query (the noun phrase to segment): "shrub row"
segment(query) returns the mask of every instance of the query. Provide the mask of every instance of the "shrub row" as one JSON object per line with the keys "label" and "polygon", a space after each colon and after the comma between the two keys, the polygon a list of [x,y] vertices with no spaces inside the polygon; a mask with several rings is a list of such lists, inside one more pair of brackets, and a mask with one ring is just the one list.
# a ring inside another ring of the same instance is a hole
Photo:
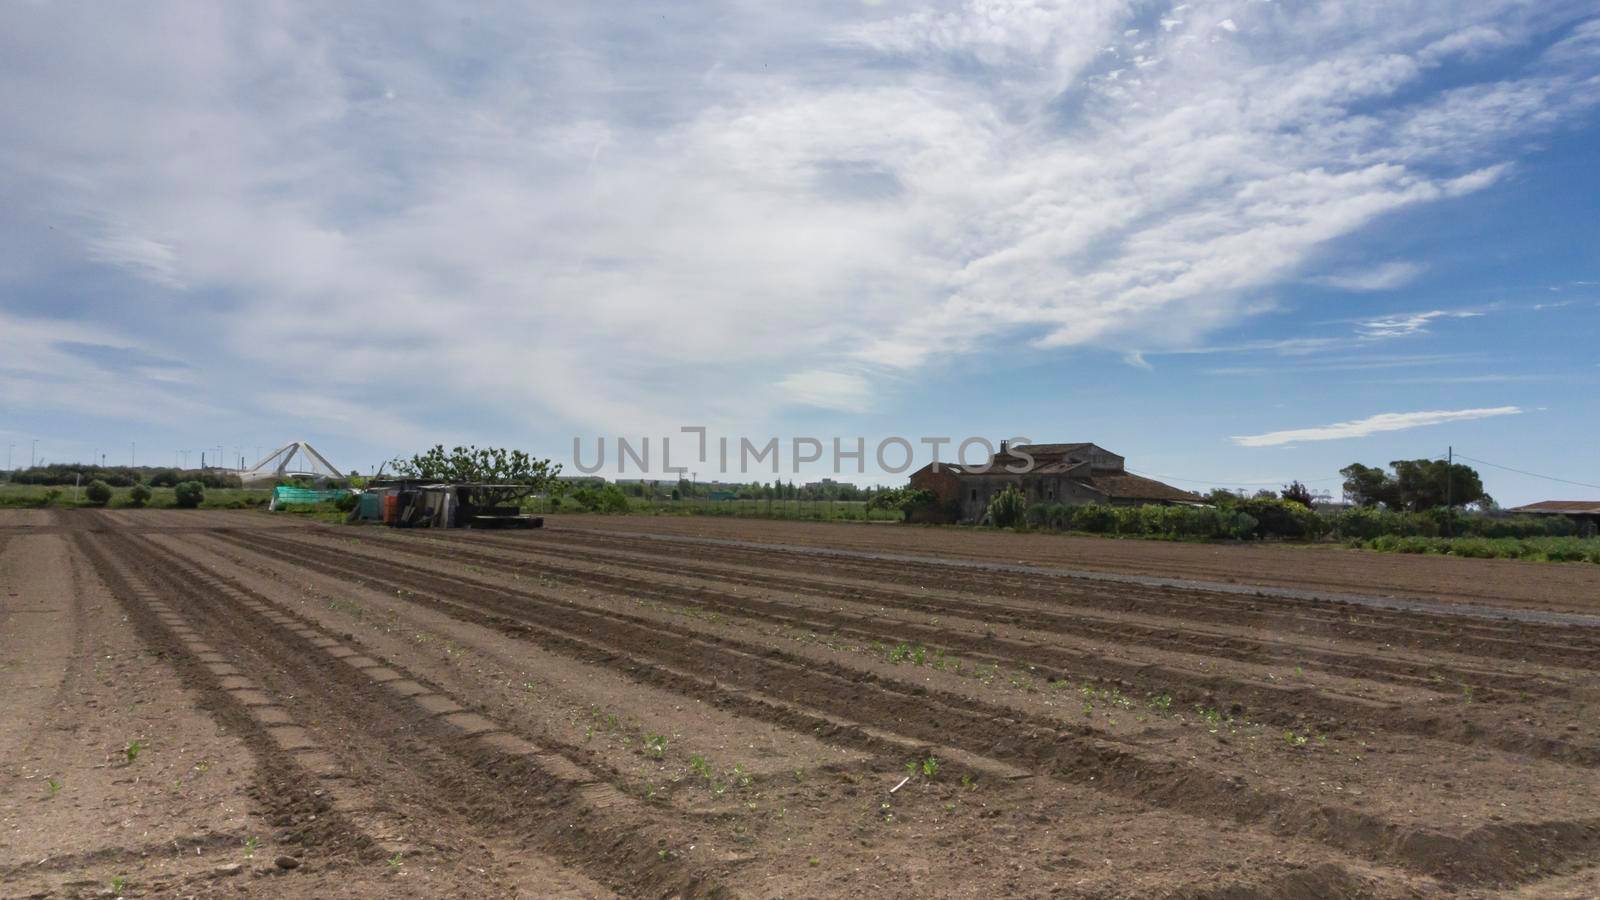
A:
{"label": "shrub row", "polygon": [[1379,551],[1415,554],[1440,554],[1476,558],[1499,558],[1570,562],[1588,562],[1600,564],[1600,541],[1568,537],[1490,538],[1473,537],[1457,538],[1384,535],[1369,539],[1352,539],[1351,545]]}
{"label": "shrub row", "polygon": [[[1294,502],[1268,498],[1251,498],[1211,507],[1161,506],[1124,506],[1043,504],[1014,511],[1008,503],[993,509],[987,524],[1003,527],[1015,517],[1016,526],[1030,529],[1183,539],[1264,539],[1313,540],[1328,538],[1369,543],[1379,538],[1449,539],[1445,535],[1488,542],[1573,537],[1578,531],[1577,525],[1566,517],[1493,517],[1437,511],[1410,513],[1358,508],[1325,515]],[[1508,555],[1511,551],[1500,548],[1497,555]],[[1387,544],[1373,549],[1395,549]],[[1421,550],[1409,552],[1448,552]]]}

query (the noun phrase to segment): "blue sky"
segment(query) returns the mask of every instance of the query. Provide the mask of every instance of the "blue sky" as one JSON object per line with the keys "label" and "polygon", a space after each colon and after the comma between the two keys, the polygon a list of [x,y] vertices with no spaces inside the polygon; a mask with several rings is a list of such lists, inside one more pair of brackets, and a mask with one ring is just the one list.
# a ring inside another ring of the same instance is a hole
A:
{"label": "blue sky", "polygon": [[[348,469],[437,442],[518,445],[570,464],[573,438],[677,434],[687,424],[738,438],[933,436],[1093,440],[1183,487],[1304,481],[1336,493],[1340,466],[1457,452],[1515,468],[1599,485],[1600,273],[1600,19],[1592,2],[975,2],[930,5],[884,2],[498,5],[464,15],[456,4],[7,4],[0,12],[0,434],[16,461],[86,459],[169,461],[221,444],[230,458],[306,438]],[[1501,503],[1600,496],[1600,490],[1480,467]]]}

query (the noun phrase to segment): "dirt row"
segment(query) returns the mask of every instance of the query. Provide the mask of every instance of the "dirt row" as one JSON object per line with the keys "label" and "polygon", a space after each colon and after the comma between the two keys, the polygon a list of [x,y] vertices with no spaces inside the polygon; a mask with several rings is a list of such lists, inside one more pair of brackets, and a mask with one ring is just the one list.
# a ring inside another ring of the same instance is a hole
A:
{"label": "dirt row", "polygon": [[[746,642],[688,624],[613,609],[605,611],[550,591],[506,587],[471,575],[436,575],[440,563],[460,561],[462,552],[453,548],[434,555],[410,545],[400,553],[423,556],[422,565],[383,555],[381,567],[351,558],[347,551],[313,549],[308,542],[255,537],[256,546],[340,577],[397,590],[413,601],[472,607],[475,612],[557,641],[574,634],[590,643],[709,673],[718,682],[751,692],[776,682],[805,695],[805,704],[837,717],[867,715],[867,721],[892,720],[896,731],[921,740],[940,739],[966,751],[1035,771],[1042,768],[1059,777],[1092,779],[1098,789],[1117,791],[1200,815],[1217,815],[1264,824],[1284,834],[1313,833],[1321,840],[1380,862],[1409,866],[1445,878],[1482,878],[1509,865],[1535,866],[1549,863],[1528,858],[1534,844],[1551,855],[1587,852],[1593,827],[1581,803],[1572,807],[1573,818],[1510,830],[1489,825],[1455,834],[1426,827],[1394,834],[1395,823],[1341,806],[1285,799],[1283,790],[1255,790],[1238,775],[1207,775],[1177,768],[1173,758],[1134,753],[1107,740],[1119,736],[1078,725],[1079,734],[1063,733],[1061,721],[956,693],[934,692],[921,685]],[[1056,732],[1044,745],[1025,739],[1014,747],[995,741],[996,721],[1026,736]],[[908,699],[941,714],[928,722],[904,721],[894,714]],[[639,597],[649,589],[641,584],[619,585],[596,574],[589,581]],[[1420,769],[1435,767],[1436,749],[1418,746],[1410,765]],[[470,604],[451,598],[452,586],[471,583]],[[561,608],[557,615],[538,615],[528,601]],[[1544,775],[1561,780],[1566,770],[1552,767]],[[541,582],[551,574],[548,566],[538,566]]]}
{"label": "dirt row", "polygon": [[[0,895],[89,893],[124,871],[130,895],[336,893],[357,896],[829,896],[866,891],[892,896],[1254,896],[1579,895],[1598,878],[1600,738],[1593,725],[1600,637],[1585,629],[1373,609],[1268,596],[975,571],[696,540],[685,532],[646,542],[569,520],[545,532],[494,534],[313,526],[259,513],[116,511],[59,513],[23,524],[0,517],[1,586],[0,641],[40,642],[25,666],[0,668],[8,683],[38,678],[54,692],[16,694],[63,717],[92,717],[44,661],[92,670],[108,629],[143,672],[130,699],[156,704],[230,766],[231,812],[168,848],[116,849],[92,820],[45,818],[75,850],[42,867],[19,839],[25,817],[54,816],[84,775],[70,770],[58,796],[19,776],[0,790],[9,836],[0,845]],[[97,751],[134,777],[175,755],[167,735],[156,735],[138,762]],[[146,816],[171,828],[183,795],[140,796]],[[134,786],[113,782],[95,787],[95,803],[114,809]],[[106,627],[61,628],[97,608]],[[920,531],[837,526],[857,536]],[[23,626],[35,605],[53,617]]]}
{"label": "dirt row", "polygon": [[546,517],[548,528],[593,531],[631,531],[817,547],[920,554],[931,557],[1037,564],[1082,571],[1156,576],[1318,591],[1416,598],[1466,604],[1600,614],[1600,572],[1588,565],[1401,555],[1352,550],[1332,545],[1214,544],[996,532],[968,528],[899,526],[886,523],[834,523],[682,516],[616,517],[563,514]]}

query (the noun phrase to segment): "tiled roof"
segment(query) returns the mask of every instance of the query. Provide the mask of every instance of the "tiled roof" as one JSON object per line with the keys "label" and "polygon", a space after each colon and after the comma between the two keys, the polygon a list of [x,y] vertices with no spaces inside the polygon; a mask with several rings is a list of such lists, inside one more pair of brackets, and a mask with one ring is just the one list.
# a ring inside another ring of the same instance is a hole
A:
{"label": "tiled roof", "polygon": [[1179,502],[1203,502],[1203,498],[1193,493],[1145,477],[1129,474],[1109,474],[1076,479],[1111,498],[1137,500],[1153,500]]}
{"label": "tiled roof", "polygon": [[1600,514],[1600,500],[1570,501],[1551,500],[1534,503],[1514,508],[1508,512],[1552,513],[1557,514]]}

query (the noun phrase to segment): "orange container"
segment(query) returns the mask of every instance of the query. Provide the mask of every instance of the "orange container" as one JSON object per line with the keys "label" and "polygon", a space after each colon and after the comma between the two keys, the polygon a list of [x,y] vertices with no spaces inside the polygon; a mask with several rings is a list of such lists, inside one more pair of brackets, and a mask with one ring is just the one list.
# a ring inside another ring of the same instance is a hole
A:
{"label": "orange container", "polygon": [[400,498],[398,493],[389,493],[383,499],[383,522],[386,524],[393,524],[398,521],[399,505]]}

